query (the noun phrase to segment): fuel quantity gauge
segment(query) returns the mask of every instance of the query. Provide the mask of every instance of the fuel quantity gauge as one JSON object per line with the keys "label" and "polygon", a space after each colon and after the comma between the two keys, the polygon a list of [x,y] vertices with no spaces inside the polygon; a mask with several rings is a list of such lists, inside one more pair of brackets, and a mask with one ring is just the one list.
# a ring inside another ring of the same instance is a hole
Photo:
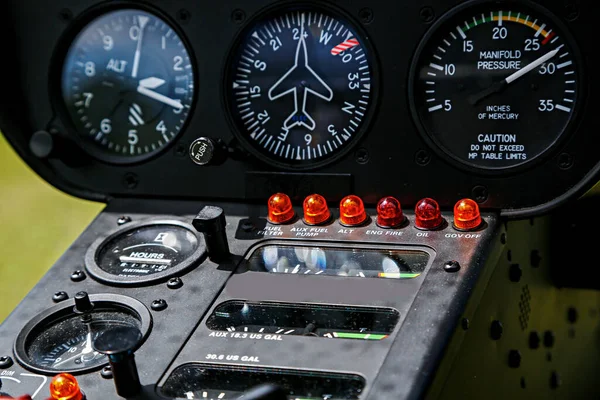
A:
{"label": "fuel quantity gauge", "polygon": [[61,372],[76,373],[81,373],[97,369],[109,363],[106,356],[95,351],[92,346],[93,341],[108,328],[125,325],[135,327],[141,330],[144,338],[148,334],[151,324],[151,317],[146,307],[141,303],[129,297],[109,294],[89,295],[92,308],[83,314],[76,307],[76,300],[72,299],[63,302],[41,313],[28,322],[18,336],[15,345],[15,354],[18,361],[27,368],[35,372],[53,375]]}
{"label": "fuel quantity gauge", "polygon": [[253,334],[276,336],[301,336],[337,339],[379,340],[386,339],[394,329],[399,319],[399,314],[396,310],[387,308],[353,307],[341,307],[330,305],[290,304],[286,303],[230,301],[219,305],[207,320],[207,325],[209,329],[229,332],[233,334],[245,335],[249,337]]}
{"label": "fuel quantity gauge", "polygon": [[183,222],[174,221],[155,221],[133,224],[118,230],[106,238],[101,238],[90,247],[86,255],[86,266],[91,275],[104,282],[116,284],[138,284],[162,280],[191,268],[201,262],[205,252],[205,247],[201,238],[192,227]]}

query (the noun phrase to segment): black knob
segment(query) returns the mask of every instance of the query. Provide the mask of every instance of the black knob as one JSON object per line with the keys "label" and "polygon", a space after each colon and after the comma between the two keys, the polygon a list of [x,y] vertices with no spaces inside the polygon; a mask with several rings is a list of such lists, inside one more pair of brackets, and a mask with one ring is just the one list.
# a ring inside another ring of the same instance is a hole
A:
{"label": "black knob", "polygon": [[192,161],[197,164],[203,166],[211,164],[219,164],[224,161],[226,153],[222,145],[207,137],[200,137],[193,141],[189,149],[189,154]]}
{"label": "black knob", "polygon": [[203,233],[207,248],[209,258],[215,262],[219,262],[228,258],[230,254],[226,232],[226,221],[223,209],[215,206],[205,206],[193,220],[193,225],[199,232]]}
{"label": "black knob", "polygon": [[270,384],[264,384],[253,388],[247,391],[241,396],[237,399],[240,400],[288,400],[288,395],[285,390],[278,386]]}
{"label": "black knob", "polygon": [[37,157],[43,159],[49,157],[52,152],[54,148],[54,140],[52,136],[49,132],[43,131],[36,131],[30,139],[29,146],[31,152]]}
{"label": "black knob", "polygon": [[141,388],[137,367],[135,362],[134,353],[142,338],[142,334],[137,327],[124,325],[111,327],[102,332],[91,344],[95,351],[107,355],[111,368],[117,394],[122,397],[126,398],[134,396],[140,392]]}
{"label": "black knob", "polygon": [[87,292],[82,291],[77,293],[74,297],[75,303],[75,312],[80,313],[87,313],[93,310],[94,306],[89,297]]}

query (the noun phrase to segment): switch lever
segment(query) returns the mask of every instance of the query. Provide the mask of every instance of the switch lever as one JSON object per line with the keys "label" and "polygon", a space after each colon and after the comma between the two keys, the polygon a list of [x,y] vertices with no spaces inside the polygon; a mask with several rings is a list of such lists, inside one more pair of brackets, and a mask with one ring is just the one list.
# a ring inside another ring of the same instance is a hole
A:
{"label": "switch lever", "polygon": [[126,398],[134,396],[140,392],[141,386],[134,356],[134,351],[139,344],[142,338],[142,334],[137,327],[129,326],[114,326],[104,331],[93,341],[92,346],[97,352],[107,355],[112,371],[117,394],[122,397]]}
{"label": "switch lever", "polygon": [[230,254],[226,232],[226,221],[224,212],[222,208],[214,206],[205,206],[194,219],[192,223],[196,230],[204,234],[208,255],[211,261],[220,262],[228,258]]}

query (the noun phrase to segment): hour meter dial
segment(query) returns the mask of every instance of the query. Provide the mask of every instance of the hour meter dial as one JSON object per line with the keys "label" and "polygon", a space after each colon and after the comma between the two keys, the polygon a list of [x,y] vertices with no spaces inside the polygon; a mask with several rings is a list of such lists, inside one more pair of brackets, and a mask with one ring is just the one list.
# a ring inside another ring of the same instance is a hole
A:
{"label": "hour meter dial", "polygon": [[126,226],[105,238],[98,239],[88,250],[86,257],[86,266],[91,275],[104,282],[118,284],[137,284],[160,280],[184,272],[201,262],[205,252],[205,247],[202,240],[192,227],[184,223],[175,220],[171,221],[153,221]]}

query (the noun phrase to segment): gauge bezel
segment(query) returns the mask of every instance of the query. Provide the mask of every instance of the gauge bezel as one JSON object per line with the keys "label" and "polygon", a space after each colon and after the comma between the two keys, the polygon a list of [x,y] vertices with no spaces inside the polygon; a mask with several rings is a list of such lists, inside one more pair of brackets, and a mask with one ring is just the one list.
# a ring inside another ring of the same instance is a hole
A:
{"label": "gauge bezel", "polygon": [[[173,219],[165,220],[146,220],[138,222],[126,224],[93,242],[86,252],[85,257],[85,267],[92,277],[101,282],[106,284],[118,286],[143,286],[152,283],[165,281],[169,278],[176,275],[181,275],[193,268],[201,264],[206,256],[206,249],[203,237],[189,224],[182,221]],[[111,274],[103,270],[97,263],[97,255],[102,248],[109,242],[130,231],[134,231],[141,228],[158,226],[160,225],[171,226],[175,226],[189,231],[196,236],[198,243],[198,247],[191,255],[176,266],[167,270],[150,275],[137,277],[123,277]]]}
{"label": "gauge bezel", "polygon": [[[471,0],[450,8],[429,28],[417,47],[411,62],[408,78],[408,102],[413,122],[420,135],[426,143],[441,159],[458,168],[480,176],[504,176],[513,175],[535,167],[554,157],[561,145],[567,141],[577,129],[584,104],[582,104],[587,92],[586,85],[586,79],[582,57],[579,47],[573,37],[572,33],[566,24],[550,10],[540,5],[527,0],[516,2],[508,0]],[[565,41],[569,46],[573,53],[578,82],[576,104],[565,127],[556,140],[546,147],[544,151],[522,163],[511,166],[499,167],[486,167],[470,163],[457,156],[447,149],[425,128],[417,109],[415,94],[415,87],[418,81],[418,71],[421,64],[423,52],[434,38],[445,25],[451,26],[450,21],[458,15],[470,8],[485,6],[486,4],[493,8],[505,6],[529,8],[540,14],[559,29]]]}
{"label": "gauge bezel", "polygon": [[[348,12],[326,1],[301,1],[285,0],[265,7],[259,10],[244,23],[235,34],[231,47],[226,56],[222,79],[222,94],[221,99],[223,108],[226,112],[226,119],[236,139],[240,141],[244,149],[248,151],[261,163],[292,171],[304,171],[318,169],[339,160],[346,155],[360,143],[369,129],[379,108],[381,78],[378,53],[363,24]],[[317,9],[328,13],[352,27],[362,40],[361,44],[368,52],[370,60],[371,91],[369,109],[366,114],[361,126],[356,135],[346,146],[321,160],[298,165],[278,161],[271,156],[261,152],[247,138],[248,134],[240,131],[236,123],[230,101],[232,97],[230,79],[234,65],[235,55],[251,30],[258,22],[268,20],[269,16],[278,13],[286,13],[297,9]]]}
{"label": "gauge bezel", "polygon": [[[145,3],[132,3],[125,1],[118,0],[113,2],[93,6],[85,10],[72,21],[60,38],[51,58],[49,76],[49,92],[50,102],[54,107],[56,116],[66,130],[66,136],[73,141],[88,155],[100,162],[111,165],[132,165],[141,164],[157,157],[175,144],[186,130],[194,117],[194,112],[197,105],[199,86],[197,64],[197,59],[190,42],[179,24],[165,12],[160,10]],[[160,148],[145,154],[134,156],[119,155],[110,153],[106,150],[87,141],[82,134],[78,131],[68,110],[63,97],[62,86],[63,81],[62,76],[66,58],[77,36],[85,30],[92,21],[110,13],[127,10],[137,10],[152,14],[155,17],[160,19],[179,36],[189,56],[192,73],[194,80],[194,88],[191,100],[191,106],[187,117],[178,133],[170,141]]]}
{"label": "gauge bezel", "polygon": [[[86,367],[80,369],[60,371],[38,367],[28,356],[27,349],[33,335],[39,335],[50,325],[65,319],[77,317],[73,310],[75,306],[75,299],[69,299],[49,308],[33,317],[22,329],[16,338],[13,351],[18,362],[25,368],[34,372],[49,375],[55,375],[61,372],[68,372],[74,375],[81,374],[97,370],[108,364],[108,359],[105,363],[94,366]],[[135,299],[127,296],[112,294],[91,294],[89,297],[91,302],[97,307],[101,306],[103,310],[116,310],[128,313],[140,322],[140,330],[143,336],[136,349],[140,347],[146,340],[152,328],[152,317],[148,309],[142,303]]]}

